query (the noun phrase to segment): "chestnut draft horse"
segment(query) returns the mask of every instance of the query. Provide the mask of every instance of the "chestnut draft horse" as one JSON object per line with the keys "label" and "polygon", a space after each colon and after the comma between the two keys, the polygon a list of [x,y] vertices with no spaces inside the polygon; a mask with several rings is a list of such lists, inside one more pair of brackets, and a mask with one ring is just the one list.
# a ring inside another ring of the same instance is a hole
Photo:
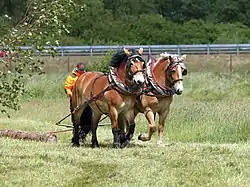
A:
{"label": "chestnut draft horse", "polygon": [[87,72],[78,79],[73,89],[72,102],[74,108],[75,108],[82,104],[87,102],[93,98],[96,97],[93,102],[89,102],[87,106],[81,108],[73,113],[73,117],[74,133],[72,141],[74,146],[79,146],[79,126],[84,130],[85,135],[89,132],[91,127],[92,133],[92,142],[91,147],[99,147],[97,136],[97,125],[103,113],[109,116],[111,121],[113,137],[113,146],[116,148],[120,147],[123,142],[120,141],[120,134],[118,124],[118,116],[124,116],[129,122],[129,124],[134,124],[134,118],[132,110],[135,104],[138,92],[140,92],[144,85],[145,80],[144,75],[144,67],[145,63],[141,56],[137,55],[134,55],[129,57],[127,61],[122,63],[116,72],[119,79],[118,84],[116,80],[112,82],[112,76],[110,72],[108,76],[100,72]]}
{"label": "chestnut draft horse", "polygon": [[[151,140],[152,134],[156,131],[155,118],[156,113],[158,113],[159,117],[158,135],[159,137],[157,144],[163,144],[163,133],[165,121],[168,115],[171,103],[173,99],[173,95],[177,94],[178,95],[182,94],[184,88],[182,80],[183,80],[183,76],[187,74],[187,70],[185,66],[182,62],[186,59],[186,55],[181,56],[174,54],[162,53],[157,61],[151,56],[150,57],[148,62],[146,65],[147,70],[146,74],[147,78],[147,90],[141,95],[137,98],[137,102],[134,108],[135,116],[139,113],[144,113],[149,123],[150,128],[148,137],[140,135],[138,139],[143,141],[147,141]],[[134,132],[134,129],[129,128],[129,130],[126,137],[129,137],[129,140],[131,140]],[[119,120],[124,120],[121,115],[121,117]]]}

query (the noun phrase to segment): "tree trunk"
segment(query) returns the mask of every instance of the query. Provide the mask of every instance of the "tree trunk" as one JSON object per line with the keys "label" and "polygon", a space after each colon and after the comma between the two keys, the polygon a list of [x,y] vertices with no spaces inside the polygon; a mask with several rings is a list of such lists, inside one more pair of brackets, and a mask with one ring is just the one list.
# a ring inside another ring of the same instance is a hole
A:
{"label": "tree trunk", "polygon": [[44,133],[40,132],[31,132],[16,130],[0,130],[0,137],[4,136],[6,137],[15,138],[13,139],[29,140],[42,141],[44,142],[55,143],[57,142],[57,138],[55,134]]}

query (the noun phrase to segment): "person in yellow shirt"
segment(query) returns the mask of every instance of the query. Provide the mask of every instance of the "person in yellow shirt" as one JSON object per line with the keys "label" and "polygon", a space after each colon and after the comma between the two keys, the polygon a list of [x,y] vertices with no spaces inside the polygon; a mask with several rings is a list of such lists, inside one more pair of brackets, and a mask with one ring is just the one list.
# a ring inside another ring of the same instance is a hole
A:
{"label": "person in yellow shirt", "polygon": [[[80,63],[77,64],[71,73],[71,74],[68,75],[65,81],[64,86],[65,91],[67,95],[70,100],[70,112],[72,113],[74,109],[72,105],[72,91],[73,87],[75,84],[75,83],[80,76],[86,72],[85,69],[85,68],[84,64],[80,62]],[[73,115],[71,115],[71,120],[73,124]],[[81,131],[79,132],[82,139],[82,135],[83,136]],[[73,129],[73,133],[74,135],[74,131]],[[73,138],[72,141],[73,143]]]}
{"label": "person in yellow shirt", "polygon": [[[80,76],[86,72],[85,69],[85,68],[84,64],[80,62],[80,63],[77,64],[71,73],[71,74],[68,75],[64,84],[64,88],[67,95],[70,100],[70,112],[72,112],[74,110],[72,104],[72,90],[75,83]],[[73,123],[73,119],[72,117],[72,121]]]}
{"label": "person in yellow shirt", "polygon": [[64,84],[64,88],[66,93],[69,98],[71,98],[72,94],[72,90],[74,85],[76,81],[82,74],[86,72],[85,69],[85,67],[83,63],[78,63],[73,70],[70,75],[68,75]]}

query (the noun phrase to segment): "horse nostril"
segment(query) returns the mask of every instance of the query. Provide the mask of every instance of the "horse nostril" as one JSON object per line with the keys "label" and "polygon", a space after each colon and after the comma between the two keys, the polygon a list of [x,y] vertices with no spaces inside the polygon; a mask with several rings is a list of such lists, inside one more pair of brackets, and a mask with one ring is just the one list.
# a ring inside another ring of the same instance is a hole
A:
{"label": "horse nostril", "polygon": [[137,83],[138,84],[143,84],[143,81],[142,80],[138,80]]}
{"label": "horse nostril", "polygon": [[179,88],[176,92],[177,95],[181,95],[182,94],[182,90],[179,90]]}

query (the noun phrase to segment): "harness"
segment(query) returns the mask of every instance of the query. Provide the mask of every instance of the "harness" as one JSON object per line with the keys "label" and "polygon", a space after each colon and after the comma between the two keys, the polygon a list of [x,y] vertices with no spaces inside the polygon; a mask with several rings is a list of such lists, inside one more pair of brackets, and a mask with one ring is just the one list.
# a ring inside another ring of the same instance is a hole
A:
{"label": "harness", "polygon": [[[153,73],[153,69],[155,62],[155,58],[154,60],[151,56],[149,60],[146,64],[146,68],[147,86],[147,90],[146,88],[143,92],[143,94],[150,96],[154,96],[161,97],[171,96],[175,94],[175,90],[167,86],[164,86],[160,84],[157,82]],[[168,67],[169,68],[171,67],[171,63]],[[154,94],[149,94],[149,92],[153,93]]]}
{"label": "harness", "polygon": [[[96,101],[98,98],[102,96],[105,92],[109,90],[114,89],[121,93],[125,95],[134,95],[135,93],[133,87],[132,89],[126,85],[122,83],[122,81],[117,77],[116,73],[111,71],[107,74],[102,74],[96,77],[94,81],[93,82],[91,92],[91,98],[89,99],[85,98],[86,100],[85,102],[81,104],[74,108],[74,110],[70,113],[55,124],[55,125],[68,127],[70,126],[60,125],[60,123],[73,114],[78,110],[82,108],[84,108],[90,104],[90,103],[95,102],[96,105],[99,111],[104,114],[101,109],[98,105]],[[109,85],[103,90],[96,95],[94,97],[93,91],[93,87],[95,82],[102,76],[108,76]],[[131,72],[130,68],[132,64],[131,64],[130,59],[137,57],[138,58],[143,59],[138,55],[134,55],[130,57],[129,56],[128,60],[130,63],[127,63],[126,68],[126,73],[128,74],[129,78],[132,78],[136,73],[140,72],[144,72],[144,70],[139,70],[135,72]]]}
{"label": "harness", "polygon": [[[115,70],[113,69],[115,68],[110,68],[110,70],[108,76],[109,83],[112,87],[113,88],[119,92],[125,95],[133,95],[136,93],[134,92],[139,92],[141,91],[140,88],[139,88],[135,86],[130,87],[124,84],[121,80],[119,76]],[[137,58],[141,60],[141,61],[145,61],[140,57],[142,56],[136,55],[132,55],[134,56],[129,57],[127,61],[129,62],[126,65],[126,72],[129,78],[129,79],[125,80],[129,82],[132,84],[131,82],[131,78],[136,74],[140,72],[143,72],[144,74],[144,70],[139,70],[135,72],[131,72],[131,70],[130,68],[132,64],[130,60],[133,58]]]}

